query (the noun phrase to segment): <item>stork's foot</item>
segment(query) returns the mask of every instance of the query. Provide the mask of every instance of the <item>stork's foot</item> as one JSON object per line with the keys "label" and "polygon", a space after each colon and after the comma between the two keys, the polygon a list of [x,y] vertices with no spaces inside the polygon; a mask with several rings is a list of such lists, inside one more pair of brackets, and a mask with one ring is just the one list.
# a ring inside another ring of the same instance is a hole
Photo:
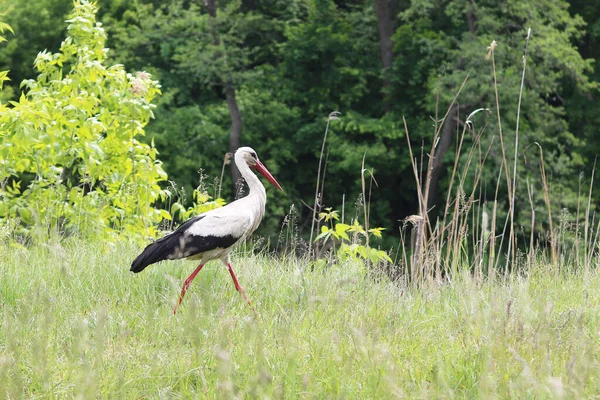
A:
{"label": "stork's foot", "polygon": [[178,302],[173,311],[174,316],[175,315],[178,307],[180,305],[187,290],[198,273],[202,268],[204,264],[200,264],[194,271],[185,281],[182,288],[179,298]]}
{"label": "stork's foot", "polygon": [[254,310],[251,300],[243,288],[244,287],[238,286],[240,287],[236,288],[237,290],[242,296],[250,307]]}
{"label": "stork's foot", "polygon": [[236,289],[242,296],[251,308],[254,312],[255,310],[250,299],[243,288],[239,283],[230,263],[228,263],[227,266],[230,273]]}
{"label": "stork's foot", "polygon": [[173,311],[174,316],[175,315],[178,307],[181,304],[186,292],[190,285],[191,283],[191,279],[190,281],[188,277],[184,283],[179,297],[178,302]]}

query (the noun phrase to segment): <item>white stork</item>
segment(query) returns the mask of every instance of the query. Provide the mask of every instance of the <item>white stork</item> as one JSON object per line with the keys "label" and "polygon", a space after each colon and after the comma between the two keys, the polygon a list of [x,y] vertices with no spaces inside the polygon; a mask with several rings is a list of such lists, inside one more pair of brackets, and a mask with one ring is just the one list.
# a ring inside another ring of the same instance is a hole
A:
{"label": "white stork", "polygon": [[259,172],[278,189],[283,190],[279,184],[258,158],[255,151],[249,147],[241,147],[236,152],[234,158],[236,165],[249,188],[249,194],[221,208],[214,209],[190,219],[183,223],[178,229],[149,245],[144,250],[133,262],[130,270],[135,273],[139,273],[149,265],[166,259],[171,260],[185,258],[196,260],[200,260],[200,264],[184,282],[178,302],[174,309],[175,313],[193,279],[208,261],[220,259],[227,267],[237,290],[252,307],[251,302],[242,287],[239,283],[230,263],[230,254],[235,244],[249,237],[258,227],[265,213],[266,195],[265,188],[257,177],[249,168],[253,168]]}

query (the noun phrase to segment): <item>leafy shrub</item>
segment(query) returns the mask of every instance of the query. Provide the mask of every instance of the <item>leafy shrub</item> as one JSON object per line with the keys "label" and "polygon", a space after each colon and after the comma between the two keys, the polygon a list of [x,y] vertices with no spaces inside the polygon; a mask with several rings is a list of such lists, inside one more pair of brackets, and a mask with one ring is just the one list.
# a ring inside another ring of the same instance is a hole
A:
{"label": "leafy shrub", "polygon": [[192,205],[186,208],[181,202],[176,202],[171,205],[171,214],[166,213],[165,218],[172,221],[172,217],[182,220],[186,220],[196,215],[198,215],[216,208],[222,207],[226,203],[225,200],[219,197],[215,199],[211,196],[208,193],[202,186],[199,186],[193,190],[192,195],[193,200]]}
{"label": "leafy shrub", "polygon": [[96,6],[88,1],[75,1],[75,7],[68,20],[67,37],[63,42],[58,53],[40,52],[34,64],[39,74],[37,79],[22,82],[24,92],[18,101],[0,105],[0,219],[20,219],[22,232],[30,235],[39,232],[32,227],[44,226],[43,235],[50,231],[113,238],[121,232],[132,238],[156,234],[156,225],[169,213],[154,208],[153,203],[160,199],[164,200],[166,195],[159,185],[166,177],[154,147],[138,141],[153,114],[151,101],[160,93],[159,86],[146,72],[128,74],[121,65],[105,66],[107,51],[105,47],[106,36],[101,24],[95,21]]}
{"label": "leafy shrub", "polygon": [[339,213],[331,208],[326,208],[326,212],[319,213],[319,220],[327,222],[331,226],[321,225],[321,233],[315,238],[315,242],[322,239],[324,243],[330,240],[336,239],[340,241],[339,247],[337,251],[338,256],[343,260],[349,259],[358,260],[366,260],[374,263],[385,262],[393,263],[391,259],[385,251],[368,246],[371,235],[381,239],[384,228],[373,228],[366,230],[355,218],[350,225],[339,222],[333,222],[339,220]]}

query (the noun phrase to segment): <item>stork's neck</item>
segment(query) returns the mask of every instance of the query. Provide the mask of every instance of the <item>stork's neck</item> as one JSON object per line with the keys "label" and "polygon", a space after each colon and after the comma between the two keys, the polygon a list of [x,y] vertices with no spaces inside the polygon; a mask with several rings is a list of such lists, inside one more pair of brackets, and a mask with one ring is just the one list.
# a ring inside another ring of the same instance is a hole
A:
{"label": "stork's neck", "polygon": [[245,180],[249,188],[249,192],[248,196],[258,197],[257,198],[263,209],[266,202],[266,192],[264,187],[254,172],[250,168],[247,163],[243,160],[236,158],[235,162],[241,175]]}

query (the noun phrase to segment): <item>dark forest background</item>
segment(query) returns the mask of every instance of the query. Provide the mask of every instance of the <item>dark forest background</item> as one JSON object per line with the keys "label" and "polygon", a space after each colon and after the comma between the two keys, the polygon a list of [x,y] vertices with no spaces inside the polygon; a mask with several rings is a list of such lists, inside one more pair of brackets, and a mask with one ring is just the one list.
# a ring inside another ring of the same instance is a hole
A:
{"label": "dark forest background", "polygon": [[[128,70],[149,71],[161,84],[163,93],[144,140],[154,141],[170,180],[190,194],[199,183],[200,169],[210,193],[216,193],[211,184],[220,177],[224,154],[241,145],[251,145],[285,189],[285,195],[269,194],[267,215],[261,232],[275,235],[291,204],[295,204],[301,215],[301,231],[308,232],[312,204],[320,152],[328,114],[334,110],[341,112],[340,119],[331,122],[325,154],[327,161],[322,206],[341,210],[344,197],[346,215],[354,216],[361,189],[361,162],[366,153],[365,166],[373,172],[378,185],[372,188],[370,225],[386,227],[393,236],[405,217],[418,212],[417,192],[403,121],[405,116],[415,157],[429,153],[437,118],[440,122],[468,74],[468,80],[441,127],[429,196],[433,214],[442,209],[459,135],[469,113],[486,107],[471,120],[477,132],[484,128],[481,145],[484,150],[491,146],[478,195],[482,204],[493,198],[502,160],[492,62],[485,57],[492,41],[496,40],[495,63],[504,141],[513,143],[526,33],[531,28],[520,123],[519,176],[532,184],[534,206],[540,210],[537,223],[543,226],[545,205],[535,142],[542,146],[554,213],[568,220],[577,209],[580,193],[587,191],[600,144],[599,72],[595,61],[600,57],[600,2],[549,0],[524,1],[414,0],[331,1],[327,0],[150,1],[100,0],[98,18],[107,32],[110,62],[124,64]],[[2,102],[20,97],[20,81],[36,76],[32,62],[41,50],[57,51],[65,35],[65,19],[73,4],[64,0],[0,0],[3,19],[16,31],[0,49],[0,70],[10,69],[10,80],[2,93]],[[531,218],[526,185],[519,185],[515,205],[517,224],[523,224]],[[499,217],[509,209],[506,182],[500,179]],[[234,178],[228,172],[221,196],[228,200],[234,199]],[[512,144],[505,155],[512,161]]]}

